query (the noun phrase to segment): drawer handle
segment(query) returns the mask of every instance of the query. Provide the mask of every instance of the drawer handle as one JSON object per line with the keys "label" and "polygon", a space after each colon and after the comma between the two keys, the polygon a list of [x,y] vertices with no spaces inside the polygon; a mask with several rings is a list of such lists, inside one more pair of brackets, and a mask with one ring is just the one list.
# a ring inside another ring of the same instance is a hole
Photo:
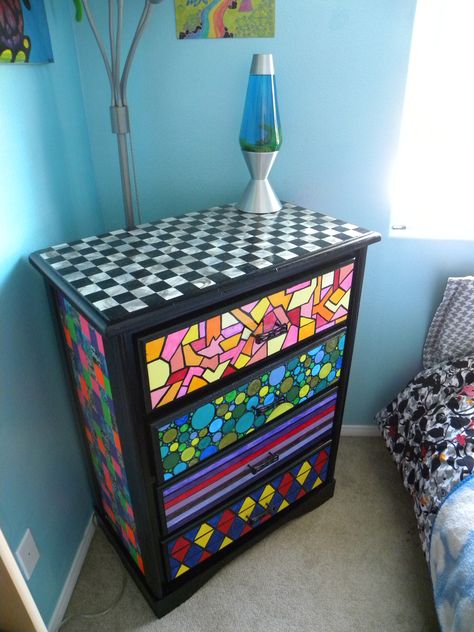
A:
{"label": "drawer handle", "polygon": [[259,463],[255,465],[249,464],[248,463],[248,467],[252,473],[254,475],[269,466],[279,461],[279,454],[274,454],[276,453],[269,452],[267,457]]}
{"label": "drawer handle", "polygon": [[261,520],[261,519],[267,515],[271,516],[275,514],[276,510],[275,506],[269,505],[264,511],[257,515],[252,517],[248,518],[247,523],[251,526],[253,527],[257,525]]}
{"label": "drawer handle", "polygon": [[279,323],[271,330],[265,333],[253,334],[257,343],[262,343],[272,339],[279,336],[288,331],[288,323]]}
{"label": "drawer handle", "polygon": [[274,408],[276,406],[286,400],[286,398],[284,395],[280,395],[274,399],[272,403],[268,404],[261,404],[253,407],[253,409],[257,414],[261,414],[264,413],[270,409]]}

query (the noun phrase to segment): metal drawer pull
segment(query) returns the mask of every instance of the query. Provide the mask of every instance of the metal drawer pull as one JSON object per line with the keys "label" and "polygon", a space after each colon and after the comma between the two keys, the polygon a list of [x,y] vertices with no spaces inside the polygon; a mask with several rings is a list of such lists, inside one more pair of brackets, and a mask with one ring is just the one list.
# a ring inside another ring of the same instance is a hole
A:
{"label": "metal drawer pull", "polygon": [[272,339],[281,335],[288,331],[288,323],[279,323],[271,330],[265,333],[253,334],[257,343],[262,343]]}
{"label": "metal drawer pull", "polygon": [[272,515],[276,512],[276,508],[274,506],[270,505],[269,505],[266,510],[255,516],[248,518],[247,523],[252,526],[256,526],[261,520],[264,516],[268,515]]}
{"label": "metal drawer pull", "polygon": [[253,407],[253,409],[257,414],[261,414],[273,408],[282,402],[286,400],[286,398],[284,395],[280,395],[274,399],[272,403],[268,404],[261,404]]}
{"label": "metal drawer pull", "polygon": [[279,461],[279,454],[274,454],[276,453],[269,452],[267,457],[259,463],[255,465],[249,464],[248,463],[248,467],[252,473],[252,474],[256,474],[270,465]]}

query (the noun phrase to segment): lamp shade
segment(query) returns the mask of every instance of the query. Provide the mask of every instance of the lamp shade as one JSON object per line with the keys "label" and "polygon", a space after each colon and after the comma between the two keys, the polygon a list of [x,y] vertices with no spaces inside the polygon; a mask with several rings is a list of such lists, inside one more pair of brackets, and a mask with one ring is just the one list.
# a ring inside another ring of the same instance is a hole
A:
{"label": "lamp shade", "polygon": [[240,145],[243,151],[250,152],[275,152],[280,149],[282,141],[281,127],[278,106],[276,85],[272,55],[259,54],[254,56],[250,74],[240,135]]}

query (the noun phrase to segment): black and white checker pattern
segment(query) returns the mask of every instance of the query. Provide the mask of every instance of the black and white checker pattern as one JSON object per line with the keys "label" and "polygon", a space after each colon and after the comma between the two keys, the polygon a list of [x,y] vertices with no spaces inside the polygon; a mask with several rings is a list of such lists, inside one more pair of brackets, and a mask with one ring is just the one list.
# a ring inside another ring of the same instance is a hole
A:
{"label": "black and white checker pattern", "polygon": [[131,313],[161,306],[182,298],[191,296],[211,287],[266,268],[281,266],[284,262],[319,251],[364,235],[371,232],[354,225],[286,202],[281,212],[270,215],[254,215],[240,212],[232,205],[208,209],[141,225],[130,231],[122,229],[68,243],[61,244],[40,252],[39,256],[84,297],[102,316],[111,321],[123,320]]}

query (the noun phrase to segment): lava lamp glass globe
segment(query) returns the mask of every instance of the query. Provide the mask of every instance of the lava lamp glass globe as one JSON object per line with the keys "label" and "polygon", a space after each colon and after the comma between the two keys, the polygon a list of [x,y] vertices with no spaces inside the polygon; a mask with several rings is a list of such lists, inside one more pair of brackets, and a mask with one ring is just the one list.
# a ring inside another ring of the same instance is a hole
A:
{"label": "lava lamp glass globe", "polygon": [[240,145],[251,175],[251,179],[238,206],[241,211],[256,213],[271,213],[281,210],[282,205],[273,190],[268,180],[268,176],[279,152],[282,141],[281,127],[278,106],[273,56],[269,54],[257,54],[253,56],[248,85],[240,136]]}

